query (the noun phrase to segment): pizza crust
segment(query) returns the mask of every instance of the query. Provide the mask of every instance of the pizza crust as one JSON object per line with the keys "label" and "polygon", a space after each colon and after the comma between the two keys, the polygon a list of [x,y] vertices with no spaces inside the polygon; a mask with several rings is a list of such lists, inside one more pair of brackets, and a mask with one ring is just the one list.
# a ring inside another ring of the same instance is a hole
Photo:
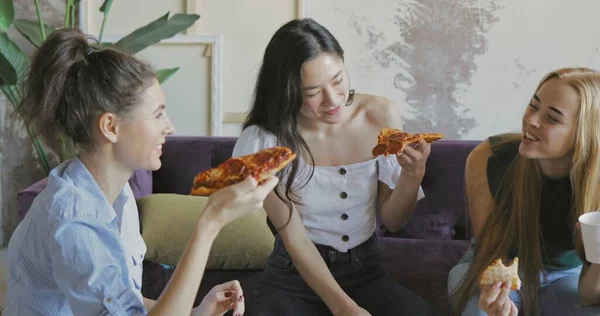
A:
{"label": "pizza crust", "polygon": [[518,264],[519,260],[516,256],[508,265],[504,265],[501,259],[497,259],[492,262],[492,264],[487,267],[481,275],[479,284],[482,286],[492,285],[499,281],[502,282],[506,282],[511,281],[511,290],[519,290],[522,284],[518,274]]}
{"label": "pizza crust", "polygon": [[208,196],[217,191],[219,189],[214,188],[200,187],[194,187],[191,192],[190,194],[192,195],[199,196]]}

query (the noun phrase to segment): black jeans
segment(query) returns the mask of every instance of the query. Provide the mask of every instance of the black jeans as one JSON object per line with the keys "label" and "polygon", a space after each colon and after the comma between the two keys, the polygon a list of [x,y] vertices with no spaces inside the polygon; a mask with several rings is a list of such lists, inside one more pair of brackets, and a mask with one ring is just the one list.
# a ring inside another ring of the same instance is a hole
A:
{"label": "black jeans", "polygon": [[[375,234],[365,242],[347,252],[340,252],[328,246],[316,245],[317,248],[333,276],[345,292],[360,306],[370,312],[372,316],[423,315],[435,315],[434,310],[425,300],[409,290],[403,287],[388,275],[383,266],[383,262],[378,249],[377,239]],[[307,285],[297,271],[280,237],[276,236],[274,247],[256,290],[256,299],[253,307],[254,315],[261,316],[308,316],[331,315],[327,307],[317,294]]]}

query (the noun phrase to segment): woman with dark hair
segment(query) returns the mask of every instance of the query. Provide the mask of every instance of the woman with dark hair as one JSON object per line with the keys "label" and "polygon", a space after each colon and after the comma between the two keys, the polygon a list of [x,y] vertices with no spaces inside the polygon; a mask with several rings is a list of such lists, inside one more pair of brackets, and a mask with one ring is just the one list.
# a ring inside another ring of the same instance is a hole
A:
{"label": "woman with dark hair", "polygon": [[276,176],[259,185],[250,178],[243,182],[221,190],[211,196],[197,223],[189,242],[167,286],[157,301],[144,298],[141,293],[142,265],[146,246],[140,234],[137,205],[128,181],[136,169],[157,170],[161,165],[161,149],[166,137],[175,131],[165,111],[165,96],[152,68],[132,56],[111,48],[97,49],[90,45],[86,36],[76,29],[61,29],[51,34],[35,54],[25,84],[24,98],[18,109],[28,127],[51,143],[61,138],[74,144],[78,152],[75,157],[53,169],[49,175],[46,188],[36,197],[30,209],[11,237],[8,248],[9,271],[5,315],[191,315],[222,315],[232,308],[236,316],[244,313],[243,293],[238,281],[233,281],[215,286],[196,309],[191,310],[201,281],[211,245],[222,226],[263,206],[262,201],[278,182]]}
{"label": "woman with dark hair", "polygon": [[354,93],[349,87],[349,80],[344,64],[344,52],[330,31],[311,19],[289,21],[276,32],[267,47],[256,85],[253,105],[233,152],[234,156],[249,154],[268,147],[283,146],[291,148],[300,157],[280,174],[280,186],[265,199],[264,206],[277,233],[275,245],[256,291],[257,296],[253,311],[258,315],[427,315],[433,314],[432,308],[420,297],[399,285],[384,269],[375,234],[376,209],[389,230],[396,231],[402,227],[414,210],[417,200],[423,196],[420,186],[431,147],[423,141],[415,148],[407,148],[402,155],[374,158],[370,152],[382,127],[401,128],[401,116],[397,106],[382,97]]}

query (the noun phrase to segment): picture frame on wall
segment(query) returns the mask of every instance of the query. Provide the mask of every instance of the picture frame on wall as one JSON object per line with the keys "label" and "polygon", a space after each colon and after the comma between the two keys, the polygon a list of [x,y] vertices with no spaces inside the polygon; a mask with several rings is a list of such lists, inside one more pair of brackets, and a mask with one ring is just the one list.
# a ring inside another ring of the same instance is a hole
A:
{"label": "picture frame on wall", "polygon": [[[169,114],[172,120],[177,123],[177,135],[202,136],[221,136],[223,123],[222,106],[222,36],[215,34],[197,34],[197,29],[193,26],[187,30],[186,34],[180,34],[160,42],[137,54],[141,59],[150,63],[157,69],[166,68],[180,68],[163,86],[167,97],[172,101],[169,105]],[[99,18],[89,18],[98,12],[93,12],[90,5],[87,1],[81,1],[79,15],[79,27],[84,31],[99,29],[99,25],[92,25],[99,22]],[[199,1],[189,0],[183,5],[189,13],[196,12],[191,10],[198,10]],[[102,41],[108,43],[117,42],[123,35],[111,35],[104,35]],[[198,89],[198,86],[205,86],[205,89]],[[182,88],[191,84],[190,88]],[[194,88],[193,83],[198,83]],[[206,92],[207,96],[201,93]]]}

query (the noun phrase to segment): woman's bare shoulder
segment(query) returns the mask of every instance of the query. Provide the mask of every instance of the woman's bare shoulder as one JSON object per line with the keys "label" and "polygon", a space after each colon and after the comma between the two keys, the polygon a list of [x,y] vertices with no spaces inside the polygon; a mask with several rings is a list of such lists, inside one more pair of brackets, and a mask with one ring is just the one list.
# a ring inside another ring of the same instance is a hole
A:
{"label": "woman's bare shoulder", "polygon": [[[480,182],[487,182],[487,163],[488,159],[492,156],[492,149],[488,141],[484,140],[475,147],[469,154],[467,158],[465,167],[466,175],[465,174],[467,183]],[[481,185],[484,183],[479,183],[476,185]]]}
{"label": "woman's bare shoulder", "polygon": [[487,160],[492,154],[492,149],[488,140],[486,139],[477,145],[471,152],[468,159],[472,160],[475,162],[480,162],[483,160]]}
{"label": "woman's bare shoulder", "polygon": [[379,96],[366,94],[357,94],[355,97],[355,101],[358,105],[359,111],[364,112],[367,118],[371,123],[379,128],[388,127],[401,129],[402,128],[401,124],[402,118],[400,107],[387,98]]}
{"label": "woman's bare shoulder", "polygon": [[492,149],[488,141],[484,140],[472,150],[467,159],[465,169],[465,186],[468,203],[468,207],[474,234],[476,238],[480,238],[481,231],[488,217],[493,206],[493,198],[490,191],[487,174],[487,170],[488,160],[492,154]]}

